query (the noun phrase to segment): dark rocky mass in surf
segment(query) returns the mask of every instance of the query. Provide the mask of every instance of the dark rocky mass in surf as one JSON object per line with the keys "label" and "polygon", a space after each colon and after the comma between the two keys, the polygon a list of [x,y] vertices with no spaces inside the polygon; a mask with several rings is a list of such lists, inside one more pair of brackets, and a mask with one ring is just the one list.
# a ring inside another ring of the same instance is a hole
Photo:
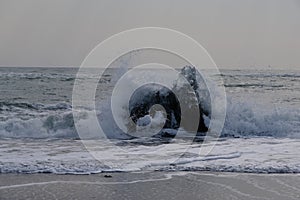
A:
{"label": "dark rocky mass in surf", "polygon": [[[178,78],[173,85],[172,90],[166,87],[155,83],[145,85],[137,89],[133,94],[129,102],[129,108],[130,116],[135,125],[128,126],[129,132],[134,132],[136,128],[136,125],[140,119],[148,115],[152,117],[154,116],[156,111],[162,108],[165,112],[166,121],[160,134],[164,136],[171,136],[167,130],[177,130],[180,126],[188,131],[196,131],[200,134],[205,134],[208,130],[208,125],[205,124],[204,120],[204,116],[209,116],[209,113],[204,109],[200,100],[199,87],[197,79],[197,72],[195,68],[196,67],[186,66],[181,70]],[[198,124],[195,120],[199,121]],[[193,92],[191,94],[191,88]]]}

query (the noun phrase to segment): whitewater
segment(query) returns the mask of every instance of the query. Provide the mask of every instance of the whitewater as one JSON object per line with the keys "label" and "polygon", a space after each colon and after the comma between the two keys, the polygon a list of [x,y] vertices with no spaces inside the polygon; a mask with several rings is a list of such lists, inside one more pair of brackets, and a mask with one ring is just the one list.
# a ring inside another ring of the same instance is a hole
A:
{"label": "whitewater", "polygon": [[[300,147],[300,108],[300,71],[294,70],[277,70],[273,69],[261,70],[221,70],[221,74],[215,76],[223,79],[227,98],[227,109],[225,122],[220,138],[216,138],[205,144],[201,144],[202,138],[198,138],[198,142],[191,143],[184,139],[144,138],[125,140],[116,139],[95,141],[91,140],[86,141],[102,156],[100,160],[96,160],[86,149],[79,137],[74,124],[72,105],[72,91],[78,68],[9,68],[1,67],[0,72],[0,89],[1,93],[0,106],[0,173],[34,173],[85,174],[120,171],[122,172],[151,170],[158,171],[215,171],[265,173],[300,173],[300,156],[298,152]],[[110,88],[114,87],[111,83],[114,71],[106,74],[101,78],[96,98],[100,106],[106,103]],[[82,121],[89,121],[87,113],[91,112],[90,108],[83,108],[75,112],[80,112]],[[211,152],[205,156],[199,155],[199,149],[212,148]],[[98,78],[89,75],[79,78],[84,79],[93,79]],[[112,125],[110,132],[117,132]],[[110,128],[109,121],[104,123]]]}

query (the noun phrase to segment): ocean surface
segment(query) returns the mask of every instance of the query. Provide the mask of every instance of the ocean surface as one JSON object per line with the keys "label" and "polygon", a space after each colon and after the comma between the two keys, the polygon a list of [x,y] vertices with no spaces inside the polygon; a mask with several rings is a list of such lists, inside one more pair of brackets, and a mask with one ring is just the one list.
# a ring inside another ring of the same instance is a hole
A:
{"label": "ocean surface", "polygon": [[[1,67],[0,72],[0,173],[34,173],[85,174],[105,172],[119,172],[151,170],[158,171],[173,171],[180,170],[191,171],[196,170],[236,172],[269,173],[300,173],[300,71],[294,70],[277,70],[273,69],[263,70],[221,70],[221,74],[215,76],[222,79],[225,85],[227,104],[226,119],[220,138],[216,138],[207,143],[203,144],[201,140],[191,143],[183,139],[170,140],[159,138],[140,138],[128,140],[110,139],[81,141],[74,125],[72,106],[72,92],[78,68],[41,68],[17,67],[9,68]],[[113,88],[112,81],[116,72],[112,71],[106,73],[100,80],[95,99],[99,105],[105,105],[109,98],[109,90]],[[94,146],[93,150],[97,152],[101,159],[95,159],[84,146]],[[82,113],[82,120],[88,121],[84,114],[91,111],[88,107],[75,111]],[[208,155],[201,156],[198,151],[212,148]],[[98,77],[89,75],[79,77],[83,79],[94,79]],[[105,126],[110,128],[109,122],[104,121]],[[115,131],[114,126],[111,126],[111,133]]]}

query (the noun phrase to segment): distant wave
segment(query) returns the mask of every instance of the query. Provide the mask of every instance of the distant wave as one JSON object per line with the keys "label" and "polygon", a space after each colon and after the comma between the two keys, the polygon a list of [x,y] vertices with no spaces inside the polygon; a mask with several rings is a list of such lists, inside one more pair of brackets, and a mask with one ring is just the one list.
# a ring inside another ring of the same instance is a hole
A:
{"label": "distant wave", "polygon": [[8,79],[14,78],[23,79],[33,80],[36,79],[60,79],[63,81],[71,81],[75,80],[75,76],[72,74],[68,74],[50,73],[25,73],[7,72],[1,72],[0,74],[0,78],[3,79],[7,78]]}
{"label": "distant wave", "polygon": [[268,78],[272,77],[277,78],[300,78],[300,75],[298,74],[293,74],[295,73],[291,74],[287,73],[279,74],[261,73],[252,73],[250,74],[233,74],[235,75],[229,74],[221,74],[221,76],[226,77],[241,77],[258,78]]}
{"label": "distant wave", "polygon": [[268,84],[258,84],[252,83],[248,83],[246,84],[224,84],[225,87],[234,87],[249,88],[247,87],[261,88],[268,87],[273,88],[277,87],[275,88],[282,88],[286,86],[282,85]]}
{"label": "distant wave", "polygon": [[64,110],[71,109],[71,104],[66,103],[64,102],[55,104],[43,105],[45,104],[36,103],[18,102],[7,102],[3,101],[5,102],[0,102],[0,111],[6,110],[14,108],[30,109],[35,110]]}

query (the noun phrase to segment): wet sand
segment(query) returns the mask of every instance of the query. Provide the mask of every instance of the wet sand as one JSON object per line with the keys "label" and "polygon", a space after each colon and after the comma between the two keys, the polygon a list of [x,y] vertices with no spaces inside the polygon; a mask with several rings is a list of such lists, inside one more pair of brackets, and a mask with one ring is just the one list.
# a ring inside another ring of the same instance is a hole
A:
{"label": "wet sand", "polygon": [[0,199],[40,199],[76,199],[80,200],[85,199],[131,199],[135,200],[146,199],[206,199],[210,200],[221,199],[241,199],[245,200],[252,199],[268,199],[277,200],[300,199],[300,175],[296,174],[251,174],[229,173],[189,172],[147,172],[143,173],[119,173],[105,174],[83,175],[28,174],[0,174]]}

